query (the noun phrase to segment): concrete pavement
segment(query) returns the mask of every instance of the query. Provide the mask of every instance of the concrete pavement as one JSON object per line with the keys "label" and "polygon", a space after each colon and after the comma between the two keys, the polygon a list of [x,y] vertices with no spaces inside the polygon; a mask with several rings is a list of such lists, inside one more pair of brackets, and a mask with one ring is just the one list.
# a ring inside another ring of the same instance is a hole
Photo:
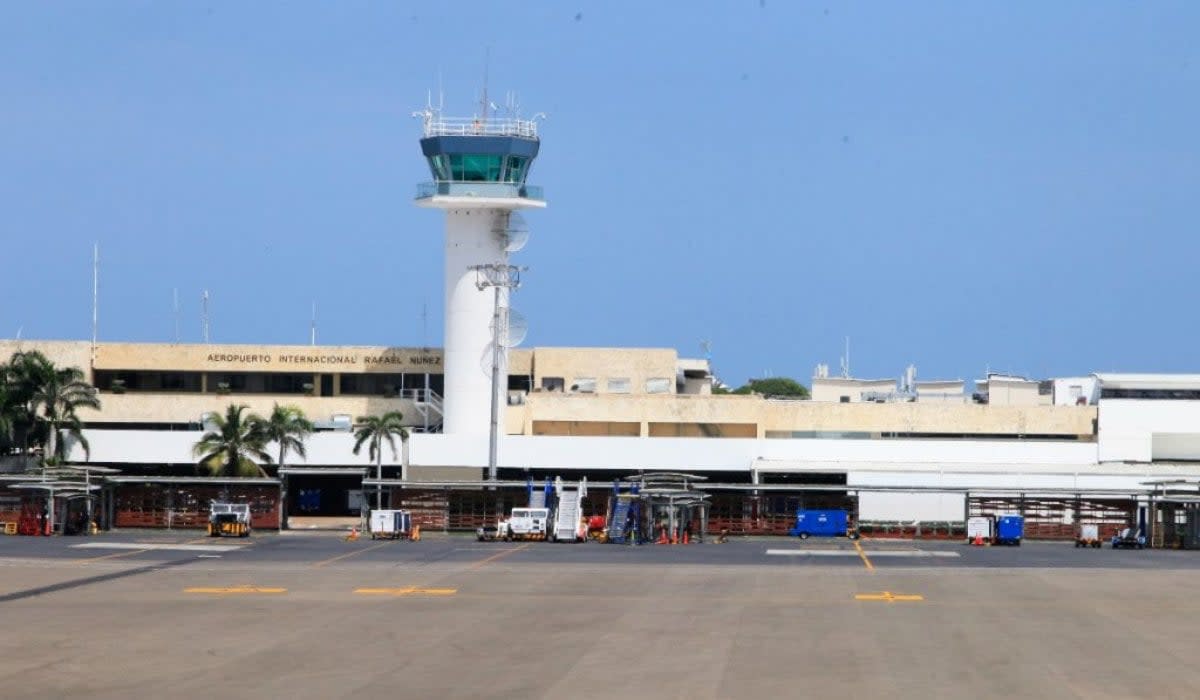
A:
{"label": "concrete pavement", "polygon": [[[163,549],[79,549],[72,538],[7,538],[0,540],[0,697],[82,696],[106,698],[167,694],[176,697],[263,697],[540,698],[737,698],[764,695],[791,697],[1200,697],[1200,677],[1188,652],[1200,639],[1194,625],[1200,606],[1191,593],[1200,553],[1076,550],[1068,545],[1031,543],[1019,548],[973,548],[958,544],[865,542],[861,552],[845,541],[756,540],[683,547],[479,543],[460,537],[431,537],[421,542],[344,542],[334,536],[254,536],[245,548],[218,553]],[[124,533],[88,539],[87,543],[187,545],[195,536]],[[836,554],[768,556],[767,549],[802,549]],[[888,556],[887,552],[951,552],[959,556]]]}

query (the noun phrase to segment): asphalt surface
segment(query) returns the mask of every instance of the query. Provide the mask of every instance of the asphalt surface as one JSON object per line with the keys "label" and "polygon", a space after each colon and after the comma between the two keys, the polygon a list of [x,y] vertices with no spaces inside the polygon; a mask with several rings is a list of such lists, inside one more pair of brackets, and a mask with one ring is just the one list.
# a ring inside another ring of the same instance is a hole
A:
{"label": "asphalt surface", "polygon": [[1079,550],[1069,544],[1032,542],[1020,547],[971,547],[960,543],[826,540],[736,539],[726,544],[636,547],[598,544],[478,543],[468,537],[428,535],[421,542],[346,540],[331,534],[256,534],[247,540],[210,539],[193,532],[124,532],[88,538],[0,538],[0,698],[169,696],[173,697],[656,698],[829,697],[1199,697],[1200,677],[1191,652],[1200,641],[1200,605],[1193,593],[1200,552]]}
{"label": "asphalt surface", "polygon": [[168,561],[220,559],[232,562],[315,563],[332,558],[351,564],[421,564],[438,561],[469,562],[500,550],[515,549],[510,562],[547,565],[566,564],[621,564],[659,566],[677,564],[737,566],[864,566],[859,548],[874,567],[973,568],[1007,568],[1200,569],[1200,552],[1169,550],[1124,550],[1075,548],[1072,543],[1027,541],[1022,546],[971,546],[958,541],[863,540],[858,544],[842,538],[800,540],[793,538],[731,538],[726,544],[648,545],[575,544],[540,542],[529,543],[479,542],[467,535],[426,534],[420,542],[361,539],[347,542],[341,533],[323,532],[256,533],[250,538],[208,538],[200,531],[125,531],[90,537],[0,537],[0,557],[84,560],[110,555],[131,561]]}

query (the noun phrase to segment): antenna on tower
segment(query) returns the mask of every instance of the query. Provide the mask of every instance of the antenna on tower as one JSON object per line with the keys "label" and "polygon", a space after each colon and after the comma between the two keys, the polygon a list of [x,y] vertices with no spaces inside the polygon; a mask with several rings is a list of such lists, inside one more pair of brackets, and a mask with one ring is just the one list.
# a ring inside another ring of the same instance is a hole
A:
{"label": "antenna on tower", "polygon": [[841,366],[842,376],[844,378],[850,378],[850,339],[848,335],[845,339],[845,353],[840,362]]}
{"label": "antenna on tower", "polygon": [[92,337],[91,354],[93,367],[96,359],[96,350],[98,339],[98,293],[99,261],[98,242],[94,243],[93,258],[93,292]]}
{"label": "antenna on tower", "polygon": [[489,115],[489,111],[490,104],[488,98],[488,90],[490,59],[490,46],[485,48],[485,59],[483,89],[481,103],[481,121],[486,124]]}
{"label": "antenna on tower", "polygon": [[421,310],[422,334],[422,348],[428,348],[428,317],[427,302],[423,301]]}
{"label": "antenna on tower", "polygon": [[310,334],[310,345],[314,346],[316,345],[317,331],[317,306],[315,300],[312,303]]}
{"label": "antenna on tower", "polygon": [[209,296],[209,292],[206,288],[202,293],[202,337],[205,344],[210,343],[210,337]]}
{"label": "antenna on tower", "polygon": [[498,213],[493,226],[493,232],[499,239],[506,253],[515,253],[523,249],[529,240],[530,230],[523,216],[519,212],[511,211]]}

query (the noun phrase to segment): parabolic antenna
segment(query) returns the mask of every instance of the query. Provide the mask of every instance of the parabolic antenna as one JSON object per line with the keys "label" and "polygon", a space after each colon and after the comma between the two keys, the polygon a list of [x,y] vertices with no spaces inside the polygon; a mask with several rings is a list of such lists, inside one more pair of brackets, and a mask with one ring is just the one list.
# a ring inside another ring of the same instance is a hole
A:
{"label": "parabolic antenna", "polygon": [[500,333],[496,333],[493,327],[493,333],[501,347],[511,348],[520,345],[526,338],[528,331],[528,321],[520,312],[509,307],[500,307]]}
{"label": "parabolic antenna", "polygon": [[501,364],[501,373],[505,372],[507,366],[506,353],[500,353],[499,357],[493,358],[493,347],[509,348],[516,347],[524,341],[528,332],[528,323],[524,315],[513,309],[506,307],[499,307],[501,333],[495,334],[495,324],[490,325],[495,342],[489,342],[479,361],[485,376],[492,377],[492,362],[498,360]]}
{"label": "parabolic antenna", "polygon": [[530,230],[523,216],[518,212],[508,212],[507,215],[499,217],[499,226],[496,231],[506,253],[514,253],[523,249],[529,240]]}

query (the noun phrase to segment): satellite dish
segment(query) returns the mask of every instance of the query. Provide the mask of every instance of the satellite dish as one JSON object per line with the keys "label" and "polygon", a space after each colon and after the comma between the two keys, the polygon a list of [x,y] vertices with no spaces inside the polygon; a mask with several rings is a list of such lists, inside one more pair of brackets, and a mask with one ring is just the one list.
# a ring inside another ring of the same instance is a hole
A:
{"label": "satellite dish", "polygon": [[514,253],[523,249],[528,242],[530,235],[530,230],[523,216],[518,212],[510,212],[505,216],[498,217],[498,226],[495,232],[507,253]]}
{"label": "satellite dish", "polygon": [[500,333],[496,333],[496,329],[493,327],[493,333],[501,347],[510,348],[520,345],[526,338],[528,331],[528,321],[520,312],[508,307],[500,307]]}

